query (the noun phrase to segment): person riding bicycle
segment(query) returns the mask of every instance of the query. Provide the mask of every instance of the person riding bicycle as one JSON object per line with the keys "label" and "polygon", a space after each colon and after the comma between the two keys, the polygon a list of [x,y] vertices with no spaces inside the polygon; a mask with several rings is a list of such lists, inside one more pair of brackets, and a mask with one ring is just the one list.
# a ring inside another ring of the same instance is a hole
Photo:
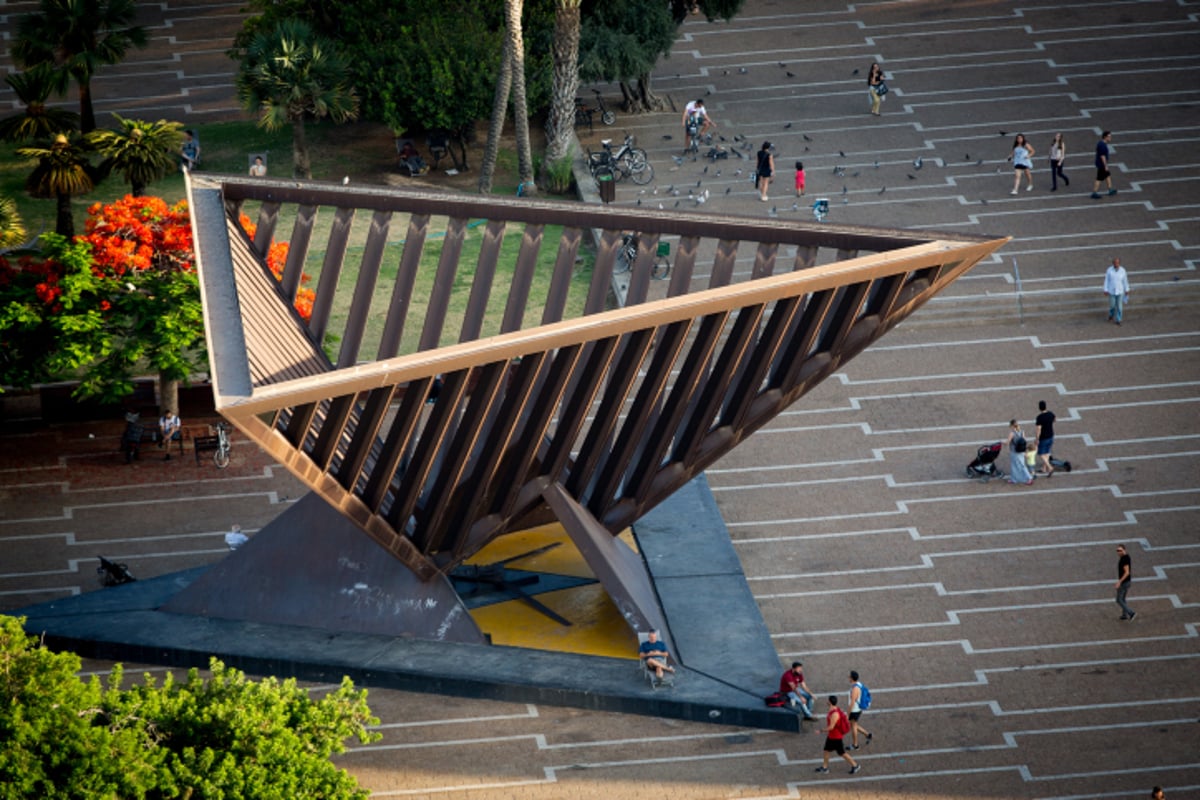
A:
{"label": "person riding bicycle", "polygon": [[687,104],[684,111],[682,121],[685,132],[685,141],[689,141],[692,136],[704,136],[710,128],[716,128],[708,114],[703,99],[698,99]]}

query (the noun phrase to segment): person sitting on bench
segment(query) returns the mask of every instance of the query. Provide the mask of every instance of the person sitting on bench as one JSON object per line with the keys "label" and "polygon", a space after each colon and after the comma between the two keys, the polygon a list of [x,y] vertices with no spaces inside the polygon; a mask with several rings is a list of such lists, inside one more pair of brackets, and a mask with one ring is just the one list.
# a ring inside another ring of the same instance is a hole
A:
{"label": "person sitting on bench", "polygon": [[667,662],[669,658],[669,652],[664,644],[658,641],[658,635],[656,631],[650,631],[647,636],[647,640],[639,646],[639,655],[647,667],[654,670],[657,678],[661,680],[664,676],[664,672],[674,673],[675,671]]}
{"label": "person sitting on bench", "polygon": [[399,158],[401,165],[407,169],[410,175],[414,176],[424,174],[428,169],[423,159],[411,141],[405,141],[399,153]]}

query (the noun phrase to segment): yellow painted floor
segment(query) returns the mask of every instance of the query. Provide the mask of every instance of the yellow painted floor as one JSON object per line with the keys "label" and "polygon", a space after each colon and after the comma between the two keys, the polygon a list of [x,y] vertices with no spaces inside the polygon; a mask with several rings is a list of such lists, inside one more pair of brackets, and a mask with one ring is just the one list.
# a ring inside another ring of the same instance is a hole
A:
{"label": "yellow painted floor", "polygon": [[[569,627],[561,625],[520,600],[509,600],[472,609],[470,613],[482,631],[491,636],[492,643],[496,645],[624,658],[637,660],[637,636],[629,627],[598,581],[577,587],[535,594],[537,586],[524,587],[539,601],[572,623]],[[478,565],[496,562],[558,542],[558,546],[544,553],[509,562],[507,567],[526,571],[595,579],[594,574],[560,525],[554,524],[508,535],[491,543],[465,563]],[[636,544],[631,532],[627,530],[618,537],[636,551]]]}

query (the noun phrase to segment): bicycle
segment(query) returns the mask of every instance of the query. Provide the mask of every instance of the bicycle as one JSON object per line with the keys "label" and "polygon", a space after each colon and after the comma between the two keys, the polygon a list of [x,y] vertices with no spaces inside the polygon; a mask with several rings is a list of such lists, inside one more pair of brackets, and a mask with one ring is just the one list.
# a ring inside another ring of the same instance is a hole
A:
{"label": "bicycle", "polygon": [[575,127],[585,124],[589,127],[589,131],[593,130],[593,115],[599,110],[601,122],[608,127],[615,123],[615,114],[605,105],[601,91],[593,88],[592,92],[596,95],[596,106],[589,106],[582,97],[575,97]]}
{"label": "bicycle", "polygon": [[231,442],[229,436],[230,427],[227,423],[219,422],[216,426],[216,433],[218,442],[218,446],[214,453],[214,462],[218,469],[224,469],[230,464]]}
{"label": "bicycle", "polygon": [[589,167],[593,177],[599,178],[600,174],[608,171],[615,181],[629,176],[637,185],[644,185],[653,180],[654,172],[644,149],[634,147],[634,137],[627,134],[620,149],[614,152],[611,139],[605,139],[601,141],[602,150],[598,152],[589,152]]}
{"label": "bicycle", "polygon": [[[635,234],[624,234],[621,246],[617,254],[614,266],[614,271],[619,274],[629,271],[632,267],[636,260],[640,243],[639,237]],[[651,264],[651,277],[660,280],[667,278],[670,272],[671,264],[669,259],[670,249],[670,243],[661,241],[657,245],[655,256]]]}

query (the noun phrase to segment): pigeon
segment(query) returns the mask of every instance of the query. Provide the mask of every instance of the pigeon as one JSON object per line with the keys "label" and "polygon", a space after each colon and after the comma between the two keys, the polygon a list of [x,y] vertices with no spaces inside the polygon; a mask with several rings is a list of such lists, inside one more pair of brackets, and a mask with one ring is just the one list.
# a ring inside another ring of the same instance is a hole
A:
{"label": "pigeon", "polygon": [[674,207],[677,208],[679,207],[680,203],[679,199],[678,201],[677,199],[674,204]]}
{"label": "pigeon", "polygon": [[874,168],[877,169],[879,168],[879,162],[880,161],[876,160],[874,162]]}
{"label": "pigeon", "polygon": [[985,199],[981,199],[981,204],[986,205],[988,204],[988,201]]}
{"label": "pigeon", "polygon": [[911,174],[907,174],[907,178],[911,180],[915,180],[916,178],[915,176]]}
{"label": "pigeon", "polygon": [[708,166],[707,165],[703,168],[702,173],[703,174],[707,174],[708,170]]}
{"label": "pigeon", "polygon": [[809,152],[810,148],[807,146],[804,147],[804,152]]}
{"label": "pigeon", "polygon": [[784,129],[789,129],[792,127],[792,123],[790,122],[786,123],[785,122]]}
{"label": "pigeon", "polygon": [[725,191],[726,196],[727,195],[731,193],[732,187],[727,187]]}
{"label": "pigeon", "polygon": [[848,198],[846,197],[844,197],[842,201],[843,205],[848,204]]}
{"label": "pigeon", "polygon": [[886,192],[886,186],[885,186],[880,189],[879,194],[881,195]]}
{"label": "pigeon", "polygon": [[982,165],[983,163],[983,159],[978,159],[975,164],[977,167]]}
{"label": "pigeon", "polygon": [[858,75],[860,71],[860,70],[856,68],[856,69],[853,70],[852,75]]}
{"label": "pigeon", "polygon": [[721,142],[724,142],[728,140],[722,135],[718,134],[718,137]]}
{"label": "pigeon", "polygon": [[718,168],[715,172],[715,177],[720,177],[721,175],[721,170],[719,169]]}
{"label": "pigeon", "polygon": [[711,94],[711,90],[706,90],[705,92],[705,96],[710,96]]}
{"label": "pigeon", "polygon": [[846,157],[846,154],[844,152],[844,151],[839,150],[839,155],[844,158]]}
{"label": "pigeon", "polygon": [[919,157],[913,161],[913,165],[915,170],[920,170],[923,165],[923,158]]}
{"label": "pigeon", "polygon": [[684,161],[683,157],[677,156],[672,156],[672,158],[676,164],[677,165],[682,165],[683,161]]}
{"label": "pigeon", "polygon": [[789,71],[785,73],[788,78],[796,78],[795,74]]}
{"label": "pigeon", "polygon": [[1007,132],[1002,130],[1000,132],[999,130],[999,135],[1004,136],[1008,135],[1007,134]]}
{"label": "pigeon", "polygon": [[667,140],[668,141],[672,140],[673,136],[669,134],[665,135],[662,136],[663,140]]}
{"label": "pigeon", "polygon": [[842,189],[842,193],[843,195],[847,194],[848,190],[847,186],[843,185]]}
{"label": "pigeon", "polygon": [[702,183],[702,179],[701,179],[697,181],[696,186],[699,187]]}
{"label": "pigeon", "polygon": [[858,171],[856,171],[850,175],[853,178],[858,178],[861,173]]}
{"label": "pigeon", "polygon": [[723,76],[727,76],[729,75],[729,71],[727,70],[723,70]]}
{"label": "pigeon", "polygon": [[636,202],[637,207],[642,205],[642,201],[639,197]]}
{"label": "pigeon", "polygon": [[349,184],[350,180],[349,176],[344,176],[342,181],[343,185],[347,185]]}
{"label": "pigeon", "polygon": [[665,209],[664,208],[663,204],[661,203],[658,204],[658,209],[661,210]]}
{"label": "pigeon", "polygon": [[667,187],[664,191],[668,193],[672,193],[673,192],[675,188],[673,184]]}
{"label": "pigeon", "polygon": [[969,153],[966,153],[964,157],[964,161],[971,161]]}
{"label": "pigeon", "polygon": [[797,211],[799,207],[798,202],[794,202],[791,208],[792,211]]}
{"label": "pigeon", "polygon": [[809,142],[814,141],[806,134],[802,134],[804,141]]}
{"label": "pigeon", "polygon": [[739,74],[747,74],[748,70],[744,67],[740,67],[739,70]]}
{"label": "pigeon", "polygon": [[785,62],[779,62],[779,66],[782,68],[786,68],[786,66],[787,66]]}
{"label": "pigeon", "polygon": [[743,174],[743,169],[739,168],[735,171],[735,176],[739,176]]}
{"label": "pigeon", "polygon": [[777,207],[772,205],[768,212],[768,216],[774,218],[778,216]]}

